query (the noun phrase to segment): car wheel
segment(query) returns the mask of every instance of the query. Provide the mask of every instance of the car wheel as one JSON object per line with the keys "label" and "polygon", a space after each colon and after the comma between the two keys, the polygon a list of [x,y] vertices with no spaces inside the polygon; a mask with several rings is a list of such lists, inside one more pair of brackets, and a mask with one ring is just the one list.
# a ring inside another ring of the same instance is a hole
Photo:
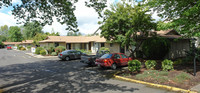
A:
{"label": "car wheel", "polygon": [[117,66],[114,62],[111,66],[111,67],[114,71],[117,67]]}
{"label": "car wheel", "polygon": [[65,60],[68,61],[71,59],[68,57],[66,57]]}

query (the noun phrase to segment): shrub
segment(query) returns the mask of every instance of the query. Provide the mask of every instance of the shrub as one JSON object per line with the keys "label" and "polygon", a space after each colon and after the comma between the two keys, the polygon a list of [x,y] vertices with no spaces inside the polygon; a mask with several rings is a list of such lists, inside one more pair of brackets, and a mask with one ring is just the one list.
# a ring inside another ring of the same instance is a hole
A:
{"label": "shrub", "polygon": [[82,49],[76,49],[77,51],[81,51],[83,53],[87,54],[91,54],[91,51],[89,51]]}
{"label": "shrub", "polygon": [[156,65],[157,64],[155,60],[147,60],[145,63],[146,68],[149,69],[154,69],[154,68]]}
{"label": "shrub", "polygon": [[52,54],[50,53],[54,52],[55,47],[49,47],[48,49],[47,47],[48,54]]}
{"label": "shrub", "polygon": [[137,60],[133,60],[128,62],[128,67],[129,71],[133,72],[136,71],[140,71],[141,66],[141,62]]}
{"label": "shrub", "polygon": [[35,53],[36,54],[40,54],[40,51],[44,49],[41,47],[37,47]]}
{"label": "shrub", "polygon": [[19,45],[17,48],[19,50],[21,50],[22,46]]}
{"label": "shrub", "polygon": [[52,56],[57,56],[57,53],[56,52],[52,52],[51,55]]}
{"label": "shrub", "polygon": [[42,56],[46,55],[46,49],[45,51],[44,49],[40,51],[40,55],[44,55]]}
{"label": "shrub", "polygon": [[105,50],[103,51],[109,51],[110,53],[110,49],[105,47],[101,47],[100,50],[101,51]]}
{"label": "shrub", "polygon": [[175,60],[173,64],[175,65],[179,65],[183,64],[183,60],[181,59],[177,59],[176,62]]}
{"label": "shrub", "polygon": [[55,48],[55,51],[57,54],[65,50],[66,48],[63,46],[59,46]]}
{"label": "shrub", "polygon": [[27,49],[30,50],[32,46],[27,46]]}
{"label": "shrub", "polygon": [[20,50],[26,50],[26,48],[22,47],[21,46]]}
{"label": "shrub", "polygon": [[142,51],[145,56],[149,59],[160,59],[164,58],[164,56],[168,53],[170,46],[169,40],[165,39],[167,38],[157,37],[151,37],[153,38],[149,38],[144,41],[142,45]]}
{"label": "shrub", "polygon": [[163,61],[162,62],[162,69],[165,71],[173,70],[173,61],[166,59]]}

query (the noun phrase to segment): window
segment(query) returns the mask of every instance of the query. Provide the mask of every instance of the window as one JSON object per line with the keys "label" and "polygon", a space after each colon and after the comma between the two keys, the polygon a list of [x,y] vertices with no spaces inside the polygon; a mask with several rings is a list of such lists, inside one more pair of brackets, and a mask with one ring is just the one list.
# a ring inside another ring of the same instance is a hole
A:
{"label": "window", "polygon": [[126,55],[122,54],[121,53],[121,57],[124,58],[128,58]]}
{"label": "window", "polygon": [[59,46],[59,43],[57,42],[55,42],[55,47]]}
{"label": "window", "polygon": [[82,53],[80,51],[76,51],[76,54],[80,55]]}
{"label": "window", "polygon": [[103,43],[101,43],[101,47],[105,47],[105,44]]}
{"label": "window", "polygon": [[105,54],[100,58],[111,58],[112,56],[112,54]]}
{"label": "window", "polygon": [[120,55],[119,54],[115,54],[114,57],[116,59],[120,59]]}
{"label": "window", "polygon": [[110,43],[110,47],[113,47],[113,43]]}

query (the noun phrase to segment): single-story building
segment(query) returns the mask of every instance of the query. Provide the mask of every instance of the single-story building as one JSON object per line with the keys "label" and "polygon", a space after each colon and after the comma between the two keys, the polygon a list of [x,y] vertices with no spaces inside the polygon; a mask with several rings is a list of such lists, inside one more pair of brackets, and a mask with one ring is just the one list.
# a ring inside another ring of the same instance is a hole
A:
{"label": "single-story building", "polygon": [[22,45],[23,47],[32,46],[33,46],[33,40],[24,40],[19,44]]}
{"label": "single-story building", "polygon": [[[121,45],[117,43],[108,43],[105,38],[98,36],[49,36],[44,40],[39,42],[41,47],[47,47],[54,46],[52,47],[62,46],[67,47],[65,48],[69,50],[72,49],[82,49],[90,51],[93,53],[95,53],[102,47],[106,47],[110,49],[111,53],[117,53],[119,52],[127,54],[125,55],[130,55],[130,53],[127,47],[121,47]],[[170,59],[172,59],[186,56],[186,51],[189,51],[190,45],[190,39],[186,38],[180,38],[182,37],[179,33],[174,30],[167,30],[163,31],[150,31],[149,33],[149,37],[152,37],[150,36],[155,35],[166,38],[170,40],[170,45],[171,47],[168,54],[167,54],[165,58]],[[142,34],[138,32],[138,36],[142,36]],[[149,38],[144,38],[147,39]],[[134,49],[134,46],[133,47]]]}
{"label": "single-story building", "polygon": [[20,42],[1,42],[6,46],[13,46],[11,47],[18,45],[22,43]]}
{"label": "single-story building", "polygon": [[[173,30],[167,30],[163,31],[150,31],[149,35],[150,36],[144,39],[148,39],[148,38],[153,36],[154,35],[161,37],[168,38],[166,39],[170,40],[170,48],[169,52],[165,57],[165,58],[170,59],[174,59],[182,57],[185,57],[186,55],[186,51],[189,51],[190,49],[191,43],[191,39],[189,38],[182,38],[182,37],[177,31]],[[140,35],[139,33],[138,35]]]}
{"label": "single-story building", "polygon": [[90,51],[93,53],[96,53],[101,47],[105,47],[109,48],[111,52],[120,52],[119,49],[120,51],[119,47],[120,49],[120,44],[114,43],[107,43],[105,38],[103,38],[99,36],[48,36],[46,40],[40,41],[39,42],[41,47],[46,47],[44,46],[48,47],[53,46],[53,47],[62,46],[67,47],[65,48],[69,50],[74,49],[82,49]]}

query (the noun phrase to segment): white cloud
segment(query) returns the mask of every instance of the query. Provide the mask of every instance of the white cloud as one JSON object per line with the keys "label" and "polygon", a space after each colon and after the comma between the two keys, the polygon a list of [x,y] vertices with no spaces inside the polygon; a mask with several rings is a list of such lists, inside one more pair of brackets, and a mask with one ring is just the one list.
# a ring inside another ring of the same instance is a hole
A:
{"label": "white cloud", "polygon": [[13,15],[6,14],[4,13],[0,13],[0,19],[1,17],[0,22],[0,26],[4,25],[13,26],[17,26],[15,25],[20,26],[15,23],[17,23],[16,20],[15,20]]}

